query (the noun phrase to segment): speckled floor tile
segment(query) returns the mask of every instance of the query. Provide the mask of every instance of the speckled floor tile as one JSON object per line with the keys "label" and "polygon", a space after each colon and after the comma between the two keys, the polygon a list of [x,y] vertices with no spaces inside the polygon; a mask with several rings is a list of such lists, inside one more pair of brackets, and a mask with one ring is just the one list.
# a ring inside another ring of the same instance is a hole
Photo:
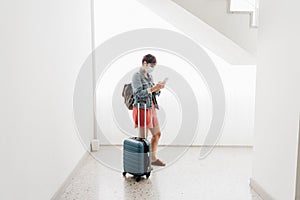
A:
{"label": "speckled floor tile", "polygon": [[[222,200],[262,200],[249,186],[249,180],[251,176],[252,156],[252,148],[224,147],[216,147],[207,158],[201,160],[198,158],[200,150],[198,147],[190,147],[183,156],[171,165],[168,165],[164,168],[155,166],[153,171],[149,179],[143,178],[140,182],[136,182],[132,175],[128,175],[124,178],[121,170],[115,169],[105,166],[91,156],[87,157],[84,164],[81,169],[77,172],[58,199],[61,200],[115,200],[128,200],[141,199],[158,200],[181,199]],[[101,147],[99,152],[92,154],[95,156],[110,156],[110,149],[114,147]],[[175,150],[183,147],[171,147]],[[118,166],[122,169],[120,161]]]}

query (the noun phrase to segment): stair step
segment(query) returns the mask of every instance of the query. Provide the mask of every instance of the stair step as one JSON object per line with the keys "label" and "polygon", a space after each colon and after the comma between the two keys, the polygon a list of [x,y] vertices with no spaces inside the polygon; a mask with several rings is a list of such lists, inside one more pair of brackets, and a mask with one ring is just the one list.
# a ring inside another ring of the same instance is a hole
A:
{"label": "stair step", "polygon": [[258,0],[230,0],[229,8],[229,12],[232,13],[249,13],[250,15],[250,27],[257,28],[258,26],[258,11],[259,13],[258,4]]}

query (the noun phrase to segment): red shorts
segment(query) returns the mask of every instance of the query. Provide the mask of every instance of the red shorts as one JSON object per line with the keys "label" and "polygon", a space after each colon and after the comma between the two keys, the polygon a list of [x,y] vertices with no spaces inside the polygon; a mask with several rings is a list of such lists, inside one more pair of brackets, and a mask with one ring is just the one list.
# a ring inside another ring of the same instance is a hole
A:
{"label": "red shorts", "polygon": [[[151,128],[159,126],[159,125],[156,113],[156,109],[152,100],[152,109],[146,109],[146,128]],[[134,124],[135,129],[137,126],[138,128],[138,109],[137,107],[133,107],[133,112],[132,112]],[[144,120],[145,116],[144,115],[144,108],[140,108],[140,127],[144,127]]]}

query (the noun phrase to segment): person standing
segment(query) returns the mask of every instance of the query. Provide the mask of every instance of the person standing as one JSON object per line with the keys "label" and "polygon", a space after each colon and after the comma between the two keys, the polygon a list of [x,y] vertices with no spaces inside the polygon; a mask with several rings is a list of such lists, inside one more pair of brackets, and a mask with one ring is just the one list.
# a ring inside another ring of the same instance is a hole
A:
{"label": "person standing", "polygon": [[[161,133],[156,111],[159,107],[156,99],[160,94],[160,90],[165,87],[165,83],[161,82],[154,84],[153,79],[151,73],[155,68],[157,62],[155,56],[148,54],[143,57],[142,62],[142,67],[139,68],[139,71],[134,74],[132,78],[132,84],[134,99],[132,117],[133,115],[134,127],[137,128],[138,124],[138,103],[140,103],[140,122],[139,137],[146,138],[148,137],[149,128],[152,135],[151,141],[152,157],[152,165],[161,166],[167,165],[161,160],[156,157],[158,145],[159,140],[161,136]],[[146,113],[146,133],[144,127],[144,112]],[[146,103],[146,112],[144,108],[144,107]]]}

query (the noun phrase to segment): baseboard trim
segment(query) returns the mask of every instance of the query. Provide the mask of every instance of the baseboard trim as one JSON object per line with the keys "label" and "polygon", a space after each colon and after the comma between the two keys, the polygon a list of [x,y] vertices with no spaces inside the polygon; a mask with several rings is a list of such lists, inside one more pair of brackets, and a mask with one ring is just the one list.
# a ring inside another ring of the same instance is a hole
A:
{"label": "baseboard trim", "polygon": [[249,185],[260,197],[261,198],[264,200],[274,200],[274,198],[267,192],[266,192],[264,188],[260,185],[252,178],[250,178],[250,182]]}
{"label": "baseboard trim", "polygon": [[77,164],[65,180],[54,195],[53,196],[51,199],[52,200],[58,200],[61,196],[65,190],[67,186],[71,183],[71,181],[74,176],[80,169],[83,165],[85,161],[90,154],[90,152],[88,151],[86,151],[78,162]]}

